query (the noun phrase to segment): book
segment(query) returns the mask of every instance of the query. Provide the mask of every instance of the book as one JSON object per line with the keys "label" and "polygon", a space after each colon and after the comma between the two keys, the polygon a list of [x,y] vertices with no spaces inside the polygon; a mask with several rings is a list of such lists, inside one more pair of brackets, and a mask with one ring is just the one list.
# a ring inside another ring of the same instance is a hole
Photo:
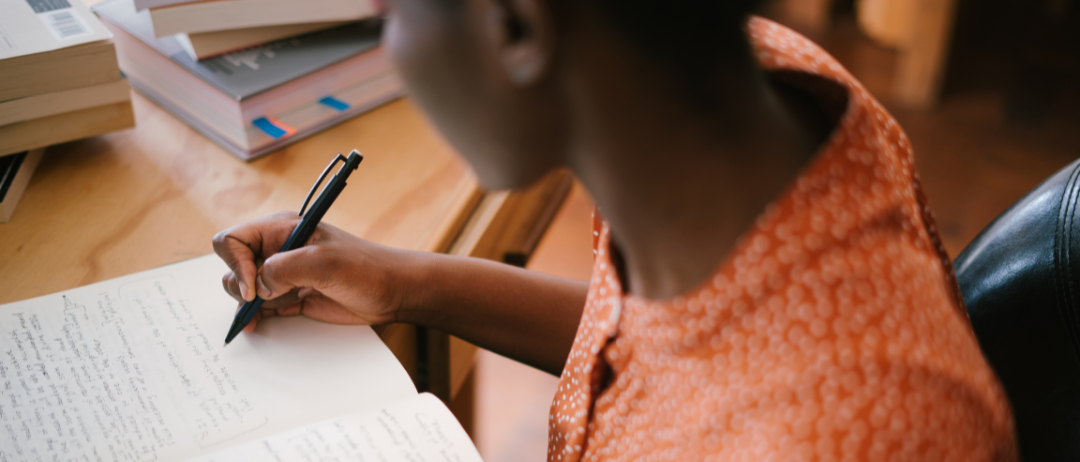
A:
{"label": "book", "polygon": [[0,70],[0,101],[8,100],[91,85],[103,84],[115,81],[121,78],[110,34],[103,24],[79,1],[55,0],[0,0]]}
{"label": "book", "polygon": [[418,393],[403,367],[369,327],[329,325],[300,317],[268,319],[260,323],[256,333],[241,335],[226,348],[221,346],[238,304],[221,289],[220,278],[228,269],[214,254],[71,290],[0,306],[0,380],[12,385],[3,390],[0,419],[9,431],[0,431],[0,460],[182,460],[221,461],[356,460],[481,462],[480,456],[459,423],[437,398]]}
{"label": "book", "polygon": [[230,152],[244,160],[251,160],[402,95],[403,87],[379,44],[381,20],[365,21],[269,43],[262,46],[201,61],[194,60],[184,51],[175,37],[154,38],[147,12],[136,12],[130,0],[108,0],[94,6],[94,10],[111,30],[118,48],[121,67],[135,88]]}
{"label": "book", "polygon": [[0,157],[0,224],[9,222],[15,209],[30,181],[32,175],[44,154],[45,149],[41,148]]}
{"label": "book", "polygon": [[180,33],[175,36],[182,48],[192,59],[200,60],[282,39],[340,26],[346,22],[324,22],[318,23],[293,24],[276,26],[268,26],[220,31],[196,33]]}
{"label": "book", "polygon": [[0,126],[59,114],[99,106],[130,101],[130,87],[126,79],[122,79],[108,83],[64,90],[0,102]]}
{"label": "book", "polygon": [[0,126],[0,155],[9,154],[76,140],[134,127],[135,121],[130,101],[103,105]]}
{"label": "book", "polygon": [[207,32],[276,25],[359,20],[377,16],[381,11],[375,0],[207,0],[148,9],[155,36],[162,37],[179,33]]}

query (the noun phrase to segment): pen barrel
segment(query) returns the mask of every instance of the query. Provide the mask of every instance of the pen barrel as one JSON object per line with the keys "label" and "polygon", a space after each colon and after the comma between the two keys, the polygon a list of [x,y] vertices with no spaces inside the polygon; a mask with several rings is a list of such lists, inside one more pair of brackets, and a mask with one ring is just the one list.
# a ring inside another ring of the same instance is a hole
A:
{"label": "pen barrel", "polygon": [[244,302],[241,307],[235,315],[234,320],[226,337],[225,344],[228,345],[252,320],[263,304],[264,300],[259,297],[255,297],[252,301]]}
{"label": "pen barrel", "polygon": [[[350,153],[344,167],[333,177],[308,211],[299,222],[280,249],[279,253],[294,250],[305,245],[310,238],[320,221],[346,185],[346,180],[352,172],[364,158],[355,150]],[[264,300],[256,296],[252,301],[244,303],[234,317],[234,321],[226,338],[226,345],[250,323],[263,304]],[[314,187],[313,191],[326,175],[325,171]],[[306,198],[302,210],[308,205]],[[331,163],[327,171],[335,164]]]}
{"label": "pen barrel", "polygon": [[297,249],[305,245],[308,240],[327,211],[329,207],[336,199],[347,184],[344,182],[332,182],[327,187],[327,191],[318,198],[311,208],[291,234],[279,251],[284,252]]}
{"label": "pen barrel", "polygon": [[249,324],[256,314],[260,309],[264,301],[261,297],[257,297],[250,302],[246,302],[237,315],[238,317],[242,316],[241,320],[241,329]]}

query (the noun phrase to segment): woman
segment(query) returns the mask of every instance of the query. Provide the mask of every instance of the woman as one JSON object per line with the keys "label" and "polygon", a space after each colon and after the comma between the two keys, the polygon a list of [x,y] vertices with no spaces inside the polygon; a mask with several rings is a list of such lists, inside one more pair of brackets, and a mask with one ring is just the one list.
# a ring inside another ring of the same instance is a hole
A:
{"label": "woman", "polygon": [[224,277],[225,288],[239,300],[269,299],[259,317],[303,315],[326,322],[372,324],[406,322],[435,328],[562,377],[550,414],[549,460],[1016,460],[1011,416],[1003,392],[979,351],[913,169],[910,145],[892,118],[840,65],[805,38],[766,20],[747,17],[751,1],[525,0],[392,0],[385,42],[417,103],[490,188],[523,187],[557,167],[570,167],[596,199],[595,268],[589,284],[540,275],[496,263],[385,248],[323,224],[302,250],[273,254],[295,225],[293,214],[278,214],[232,228],[215,237],[215,249],[234,271]]}

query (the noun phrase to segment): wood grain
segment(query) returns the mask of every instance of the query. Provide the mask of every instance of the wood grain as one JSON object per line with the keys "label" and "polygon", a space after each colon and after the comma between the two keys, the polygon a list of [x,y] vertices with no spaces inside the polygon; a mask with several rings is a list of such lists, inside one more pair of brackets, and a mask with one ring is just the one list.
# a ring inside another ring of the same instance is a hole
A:
{"label": "wood grain", "polygon": [[[563,171],[524,191],[483,193],[471,171],[431,129],[408,100],[396,101],[254,162],[244,164],[137,93],[132,96],[137,128],[56,146],[47,151],[10,223],[0,224],[0,304],[45,295],[211,253],[211,237],[220,230],[280,210],[296,210],[315,179],[335,153],[360,149],[366,158],[323,221],[372,241],[396,247],[499,259],[509,251],[527,256],[568,187],[570,176]],[[445,398],[466,387],[476,347],[433,331],[440,349],[428,359],[432,374],[427,384]],[[417,328],[394,324],[376,330],[413,377],[417,376]],[[468,420],[471,410],[458,411]]]}
{"label": "wood grain", "polygon": [[480,189],[467,167],[429,128],[407,100],[397,101],[248,165],[241,162],[138,95],[132,95],[139,128],[49,148],[10,223],[0,226],[0,304],[38,296],[143,270],[212,252],[211,237],[224,228],[280,210],[296,210],[316,177],[335,153],[359,148],[366,158],[323,221],[382,244],[411,249],[435,250],[457,231],[451,228],[470,213],[470,200]]}
{"label": "wood grain", "polygon": [[[10,222],[0,226],[0,304],[57,292],[210,253],[212,236],[220,230],[280,210],[297,210],[311,184],[335,153],[360,149],[366,158],[323,221],[375,242],[402,248],[435,251],[446,250],[482,194],[474,176],[407,100],[396,101],[252,163],[243,163],[136,93],[132,96],[137,128],[56,146],[48,150]],[[394,325],[379,330],[381,336],[411,373],[415,372],[416,351],[414,327]]]}
{"label": "wood grain", "polygon": [[[9,223],[0,225],[0,304],[45,295],[211,253],[211,237],[220,230],[279,210],[297,210],[310,186],[335,153],[359,149],[366,158],[323,221],[371,241],[401,248],[447,253],[454,246],[459,254],[494,258],[508,251],[528,254],[555,207],[565,195],[568,174],[553,175],[527,191],[485,193],[465,163],[442,140],[407,99],[398,100],[246,165],[137,93],[131,96],[137,128],[50,147]],[[443,353],[429,360],[429,366],[441,372],[428,385],[444,392],[467,388],[474,350],[455,348],[455,365],[450,365],[449,339],[443,336]],[[375,329],[413,377],[417,378],[418,329],[407,325],[380,326]],[[484,200],[488,204],[477,212],[487,217],[478,221],[472,216]],[[475,243],[473,247],[459,244],[462,239]],[[451,369],[456,380],[451,388]]]}

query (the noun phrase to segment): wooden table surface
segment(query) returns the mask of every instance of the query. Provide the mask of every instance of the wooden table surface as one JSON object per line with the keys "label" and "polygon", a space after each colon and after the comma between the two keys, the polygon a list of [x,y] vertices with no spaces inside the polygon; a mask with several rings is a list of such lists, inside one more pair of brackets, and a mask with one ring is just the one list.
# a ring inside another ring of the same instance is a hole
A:
{"label": "wooden table surface", "polygon": [[[49,148],[9,223],[0,224],[0,304],[40,296],[212,253],[211,236],[227,227],[280,210],[297,210],[315,179],[336,153],[358,148],[366,158],[323,220],[372,241],[401,248],[445,252],[484,196],[469,168],[438,137],[408,100],[398,100],[249,164],[240,161],[138,94],[132,95],[137,128]],[[410,372],[415,372],[415,333],[404,326],[380,332]]]}
{"label": "wooden table surface", "polygon": [[[359,149],[366,157],[323,221],[371,241],[395,247],[509,261],[523,265],[573,182],[568,172],[557,172],[521,191],[482,191],[468,166],[442,140],[408,99],[399,99],[248,164],[240,161],[160,108],[133,91],[136,128],[48,148],[9,223],[0,224],[0,304],[45,295],[212,253],[212,235],[233,225],[282,210],[297,211],[312,184],[336,153]],[[429,390],[448,402],[468,431],[471,427],[472,403],[471,381],[475,347],[437,331],[394,324],[375,329],[424,392]],[[101,0],[81,0],[89,6]]]}
{"label": "wooden table surface", "polygon": [[[559,171],[525,191],[484,193],[466,164],[442,141],[408,99],[400,99],[250,163],[240,161],[137,93],[132,95],[137,128],[49,147],[9,223],[0,224],[0,304],[41,296],[212,253],[211,236],[227,227],[282,210],[297,210],[313,182],[336,153],[359,149],[366,157],[323,221],[374,242],[396,247],[503,260],[509,255],[523,263],[572,183],[569,174]],[[470,377],[475,348],[435,331],[397,324],[376,330],[421,387],[450,402]],[[454,410],[468,427],[472,397],[465,396]]]}
{"label": "wooden table surface", "polygon": [[445,250],[481,194],[474,176],[429,127],[408,100],[399,100],[246,165],[137,94],[132,96],[138,128],[49,148],[9,223],[0,226],[0,303],[26,299],[128,274],[212,252],[211,237],[220,230],[279,210],[297,210],[315,179],[336,153],[348,153],[353,147],[362,151],[365,159],[323,221],[375,242],[408,249]]}

